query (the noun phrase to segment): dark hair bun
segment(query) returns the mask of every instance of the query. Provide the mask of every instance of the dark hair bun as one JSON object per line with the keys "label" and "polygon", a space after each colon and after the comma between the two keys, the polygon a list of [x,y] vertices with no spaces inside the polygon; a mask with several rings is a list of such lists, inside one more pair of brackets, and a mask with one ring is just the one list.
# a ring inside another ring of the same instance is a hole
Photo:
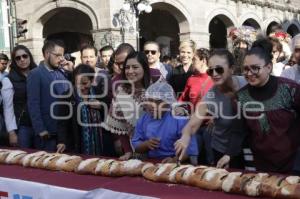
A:
{"label": "dark hair bun", "polygon": [[265,53],[266,55],[270,56],[271,60],[273,57],[272,53],[273,49],[273,46],[270,40],[266,38],[262,38],[257,40],[253,43],[252,48],[258,48],[262,49]]}

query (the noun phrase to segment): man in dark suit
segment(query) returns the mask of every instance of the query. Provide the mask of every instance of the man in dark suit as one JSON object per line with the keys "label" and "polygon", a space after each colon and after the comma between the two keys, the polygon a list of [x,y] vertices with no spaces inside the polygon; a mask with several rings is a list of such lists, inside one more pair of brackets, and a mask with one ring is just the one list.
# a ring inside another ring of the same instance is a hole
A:
{"label": "man in dark suit", "polygon": [[66,69],[72,70],[73,66],[72,62],[68,61],[64,59],[64,42],[57,40],[50,40],[45,42],[42,51],[43,51],[44,61],[36,68],[29,73],[27,81],[27,97],[29,113],[32,121],[33,128],[36,134],[34,143],[37,149],[44,150],[61,152],[65,151],[66,135],[58,134],[57,118],[54,116],[57,116],[55,102],[57,102],[59,98],[67,98],[69,96],[63,96],[70,91],[72,86],[68,79],[68,73]]}

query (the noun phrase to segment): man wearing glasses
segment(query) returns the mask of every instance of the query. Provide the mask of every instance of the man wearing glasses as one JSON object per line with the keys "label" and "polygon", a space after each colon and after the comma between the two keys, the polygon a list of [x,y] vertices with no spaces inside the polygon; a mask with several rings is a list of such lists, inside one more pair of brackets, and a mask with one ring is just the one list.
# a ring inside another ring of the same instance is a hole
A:
{"label": "man wearing glasses", "polygon": [[64,59],[64,51],[65,47],[63,42],[58,40],[50,40],[46,41],[42,49],[44,60],[41,64],[29,73],[27,81],[27,90],[28,108],[32,123],[33,128],[36,134],[35,143],[36,148],[42,150],[62,152],[65,150],[66,136],[60,134],[57,124],[57,118],[55,118],[57,111],[55,107],[55,103],[58,102],[59,98],[66,98],[71,89],[71,85],[68,80],[69,74],[67,70],[72,70],[73,66],[73,63]]}
{"label": "man wearing glasses", "polygon": [[120,44],[117,48],[115,52],[114,59],[115,64],[122,70],[123,69],[123,65],[125,61],[127,56],[132,53],[136,51],[134,49],[130,44],[126,43],[121,43],[123,44]]}
{"label": "man wearing glasses", "polygon": [[111,66],[112,68],[111,70],[116,73],[116,76],[112,78],[112,92],[114,93],[116,89],[119,84],[119,80],[120,82],[122,79],[121,70],[122,72],[124,62],[125,62],[127,56],[135,51],[133,47],[133,46],[128,43],[122,43],[117,47],[116,51],[115,51],[112,59],[114,63],[113,64],[116,68],[117,69],[113,69],[113,66]]}
{"label": "man wearing glasses", "polygon": [[144,44],[144,51],[148,59],[149,67],[154,69],[158,69],[163,77],[168,81],[171,75],[172,71],[172,66],[165,64],[161,63],[160,60],[160,48],[158,43],[153,41],[149,41]]}

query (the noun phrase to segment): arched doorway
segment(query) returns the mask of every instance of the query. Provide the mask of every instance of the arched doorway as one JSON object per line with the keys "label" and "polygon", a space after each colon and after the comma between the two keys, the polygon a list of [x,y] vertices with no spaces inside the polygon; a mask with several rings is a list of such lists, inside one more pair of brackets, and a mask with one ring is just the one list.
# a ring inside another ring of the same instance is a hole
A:
{"label": "arched doorway", "polygon": [[250,18],[245,21],[243,21],[245,22],[241,25],[250,26],[256,29],[257,30],[261,28],[259,24],[256,20]]}
{"label": "arched doorway", "polygon": [[161,54],[165,54],[174,55],[178,52],[179,40],[179,26],[177,21],[169,12],[162,10],[155,9],[149,14],[142,14],[140,17],[140,28],[141,32],[140,33],[141,39],[140,44],[141,49],[140,47],[141,50],[145,41],[150,41],[150,40],[159,42],[161,46],[163,53]]}
{"label": "arched doorway", "polygon": [[217,15],[211,20],[209,24],[210,41],[210,48],[226,48],[227,46],[227,29],[233,26],[233,23],[227,16],[223,15]]}
{"label": "arched doorway", "polygon": [[86,14],[76,9],[72,8],[58,8],[53,10],[52,10],[43,16],[41,19],[43,23],[43,38],[48,39],[60,39],[64,41],[66,46],[66,52],[71,53],[79,50],[82,45],[86,43],[92,43],[93,39],[90,31],[93,29],[91,20]]}
{"label": "arched doorway", "polygon": [[287,33],[291,35],[293,37],[298,34],[300,33],[299,29],[298,28],[295,24],[291,24],[288,28],[287,31]]}
{"label": "arched doorway", "polygon": [[164,2],[159,2],[151,4],[153,10],[150,14],[145,13],[141,14],[139,20],[140,18],[140,37],[141,35],[140,44],[141,49],[142,49],[144,42],[151,40],[155,41],[159,43],[161,47],[162,55],[176,56],[178,54],[178,50],[180,39],[180,33],[185,33],[189,32],[189,25],[187,20],[183,13],[178,9],[172,5]]}
{"label": "arched doorway", "polygon": [[273,21],[268,25],[266,32],[266,35],[268,35],[273,32],[275,32],[275,29],[279,29],[277,28],[282,26],[277,22]]}

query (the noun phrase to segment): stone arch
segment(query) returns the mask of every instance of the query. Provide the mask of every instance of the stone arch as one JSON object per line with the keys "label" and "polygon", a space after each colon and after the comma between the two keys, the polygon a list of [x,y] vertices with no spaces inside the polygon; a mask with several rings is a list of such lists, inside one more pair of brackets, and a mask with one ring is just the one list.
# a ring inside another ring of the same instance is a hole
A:
{"label": "stone arch", "polygon": [[264,24],[263,28],[263,32],[267,35],[268,33],[268,29],[270,25],[278,23],[276,24],[282,24],[282,21],[277,17],[271,17],[267,19],[266,19],[263,24]]}
{"label": "stone arch", "polygon": [[[34,14],[29,17],[28,24],[29,22],[29,27],[33,27],[29,30],[28,35],[32,38],[42,38],[43,28],[43,24],[47,21],[43,21],[42,18],[44,16],[48,13],[58,8],[72,8],[80,11],[87,15],[90,19],[94,30],[98,29],[99,26],[100,28],[99,17],[94,11],[91,7],[83,2],[77,0],[75,1],[69,0],[65,0],[63,1],[59,1],[55,2],[51,1],[44,4],[37,9],[36,8],[37,12],[33,13]],[[52,16],[47,16],[50,17]]]}
{"label": "stone arch", "polygon": [[300,33],[300,31],[299,26],[298,28],[295,24],[291,24],[288,28],[286,32],[288,33],[293,37],[298,34]]}
{"label": "stone arch", "polygon": [[[156,41],[160,44],[162,55],[170,55],[175,56],[178,52],[179,43],[182,38],[181,35],[189,35],[191,31],[190,29],[191,19],[189,13],[179,0],[152,0],[150,2],[153,9],[151,13],[145,13],[140,16],[140,37],[141,35],[140,44],[141,49],[145,41],[152,40]],[[160,21],[160,24],[152,23],[155,21]]]}
{"label": "stone arch", "polygon": [[63,40],[66,46],[65,52],[70,53],[78,51],[83,45],[89,44],[93,44],[93,38],[91,32],[92,28],[93,29],[91,20],[87,15],[79,10],[72,8],[57,8],[42,16],[41,20],[44,21],[43,26],[43,39],[58,39]]}
{"label": "stone arch", "polygon": [[286,20],[283,24],[283,29],[287,32],[292,36],[294,36],[299,33],[300,33],[300,23],[296,20],[292,19],[294,20],[289,21],[291,20]]}
{"label": "stone arch", "polygon": [[234,26],[236,27],[237,26],[237,22],[234,17],[230,12],[225,9],[219,9],[215,10],[208,16],[206,20],[208,23],[207,25],[208,31],[210,35],[209,41],[211,49],[212,48],[226,48],[227,46],[227,35],[230,28]]}
{"label": "stone arch", "polygon": [[163,5],[165,6],[161,6],[160,9],[163,10],[167,11],[173,15],[176,19],[178,21],[179,25],[180,32],[181,34],[190,32],[190,24],[192,24],[192,18],[189,13],[189,12],[182,3],[181,1],[175,0],[151,0],[150,3],[151,5],[155,7],[155,5]]}
{"label": "stone arch", "polygon": [[233,26],[237,27],[238,25],[237,21],[233,14],[228,10],[225,8],[220,8],[213,10],[206,18],[206,29],[209,30],[209,27],[210,23],[214,17],[218,16],[222,16],[223,20],[222,20],[225,24],[229,26],[231,24]]}
{"label": "stone arch", "polygon": [[262,27],[261,21],[262,23],[262,21],[255,13],[251,12],[245,14],[239,18],[239,26],[245,25],[249,25],[256,29],[261,29]]}
{"label": "stone arch", "polygon": [[[71,8],[58,8],[49,12],[41,18],[42,21],[46,21],[42,24],[44,25],[43,32],[43,36],[45,39],[48,35],[58,33],[56,32],[69,31],[74,31],[80,33],[86,34],[90,34],[90,31],[93,29],[91,20],[90,19],[87,15],[79,10],[78,10]],[[76,21],[76,23],[73,22]]]}

